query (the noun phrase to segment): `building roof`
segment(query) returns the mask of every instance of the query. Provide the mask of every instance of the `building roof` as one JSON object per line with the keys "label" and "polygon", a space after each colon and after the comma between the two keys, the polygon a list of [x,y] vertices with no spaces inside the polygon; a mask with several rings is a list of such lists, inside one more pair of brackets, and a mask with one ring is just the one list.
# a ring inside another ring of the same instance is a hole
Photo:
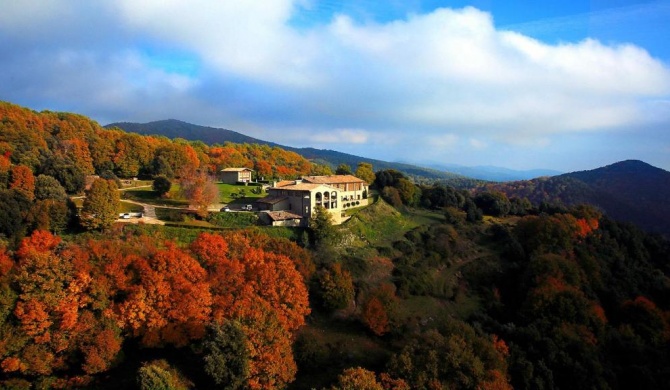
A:
{"label": "building roof", "polygon": [[286,185],[279,187],[271,187],[270,189],[278,190],[297,191],[310,191],[315,190],[321,187],[325,187],[329,191],[339,191],[339,189],[325,184],[315,183],[308,183],[300,182],[296,184]]}
{"label": "building roof", "polygon": [[275,188],[282,187],[289,185],[293,185],[295,184],[295,180],[284,180],[277,182],[275,186],[274,186]]}
{"label": "building roof", "polygon": [[365,181],[352,175],[331,175],[329,176],[307,176],[303,177],[303,180],[311,183],[328,184],[333,184],[356,183],[366,183]]}
{"label": "building roof", "polygon": [[242,168],[226,168],[221,170],[221,172],[234,172],[249,171],[253,172],[253,170],[249,168],[244,167]]}
{"label": "building roof", "polygon": [[319,187],[323,185],[321,184],[305,183],[297,183],[299,184],[285,185],[281,187],[273,187],[275,188],[283,190],[304,191],[310,191]]}
{"label": "building roof", "polygon": [[282,201],[287,199],[287,197],[285,196],[267,196],[263,198],[256,201],[257,203],[272,204],[276,204]]}
{"label": "building roof", "polygon": [[270,211],[266,212],[269,218],[273,221],[282,221],[296,219],[300,219],[303,217],[302,216],[285,211]]}

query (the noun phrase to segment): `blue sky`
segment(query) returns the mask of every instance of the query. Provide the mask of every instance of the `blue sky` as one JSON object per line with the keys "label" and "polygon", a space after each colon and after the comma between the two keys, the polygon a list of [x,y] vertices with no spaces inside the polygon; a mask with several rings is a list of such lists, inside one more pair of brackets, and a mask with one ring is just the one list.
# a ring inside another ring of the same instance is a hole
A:
{"label": "blue sky", "polygon": [[118,121],[144,122],[172,118],[208,126],[228,128],[255,137],[288,145],[331,149],[372,158],[426,164],[495,165],[518,169],[547,168],[565,171],[589,169],[626,159],[640,159],[670,171],[670,4],[670,0],[652,1],[599,0],[593,1],[516,1],[328,0],[162,1],[6,0],[0,17],[0,99],[41,110],[71,111],[89,116],[103,124]]}

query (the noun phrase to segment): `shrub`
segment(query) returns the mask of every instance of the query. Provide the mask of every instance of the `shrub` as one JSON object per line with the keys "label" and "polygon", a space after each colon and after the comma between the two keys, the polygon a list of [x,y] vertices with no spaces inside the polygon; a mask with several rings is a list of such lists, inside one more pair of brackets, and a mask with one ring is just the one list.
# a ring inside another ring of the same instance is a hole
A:
{"label": "shrub", "polygon": [[159,176],[154,179],[152,186],[152,189],[162,196],[170,191],[172,184],[168,178],[164,176]]}
{"label": "shrub", "polygon": [[157,360],[148,363],[144,363],[138,371],[137,377],[138,387],[143,390],[186,390],[194,385],[180,374],[176,369],[172,367],[164,360]]}

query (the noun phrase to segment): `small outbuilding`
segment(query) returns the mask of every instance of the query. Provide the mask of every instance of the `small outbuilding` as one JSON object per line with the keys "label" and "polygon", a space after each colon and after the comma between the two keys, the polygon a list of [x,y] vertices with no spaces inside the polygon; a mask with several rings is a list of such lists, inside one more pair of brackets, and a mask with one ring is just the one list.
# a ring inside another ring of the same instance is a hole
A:
{"label": "small outbuilding", "polygon": [[275,226],[282,226],[295,227],[303,225],[303,217],[299,215],[285,211],[267,211],[259,213],[259,217],[261,221],[268,225]]}
{"label": "small outbuilding", "polygon": [[219,175],[221,182],[229,184],[243,183],[247,183],[251,182],[253,170],[249,168],[226,168],[221,170]]}

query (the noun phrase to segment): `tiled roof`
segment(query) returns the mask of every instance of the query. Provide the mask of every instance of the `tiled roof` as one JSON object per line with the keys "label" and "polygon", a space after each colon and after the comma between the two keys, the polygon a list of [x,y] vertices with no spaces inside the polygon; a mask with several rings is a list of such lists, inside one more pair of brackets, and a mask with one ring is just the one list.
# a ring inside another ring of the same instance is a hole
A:
{"label": "tiled roof", "polygon": [[275,187],[273,188],[284,190],[306,191],[309,191],[317,188],[323,185],[322,184],[304,183],[300,183],[298,184],[287,185],[280,187]]}
{"label": "tiled roof", "polygon": [[358,183],[365,183],[365,181],[352,175],[332,175],[328,176],[307,176],[303,177],[303,180],[311,183],[328,184]]}
{"label": "tiled roof", "polygon": [[289,185],[294,185],[295,183],[295,181],[291,180],[281,180],[283,181],[279,181],[275,186],[275,188],[279,187],[283,187]]}
{"label": "tiled roof", "polygon": [[234,172],[249,171],[253,171],[252,169],[248,168],[226,168],[221,171],[223,172]]}
{"label": "tiled roof", "polygon": [[302,216],[285,211],[268,211],[267,214],[272,221],[281,221],[295,219],[300,219],[303,217]]}

